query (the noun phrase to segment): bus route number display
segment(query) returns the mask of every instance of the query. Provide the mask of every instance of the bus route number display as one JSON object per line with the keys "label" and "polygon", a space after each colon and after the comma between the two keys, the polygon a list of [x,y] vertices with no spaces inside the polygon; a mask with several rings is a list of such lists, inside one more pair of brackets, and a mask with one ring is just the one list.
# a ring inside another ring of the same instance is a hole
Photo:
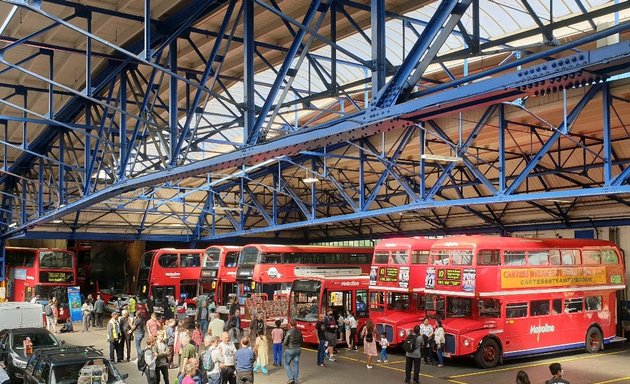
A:
{"label": "bus route number display", "polygon": [[40,272],[40,282],[45,283],[65,283],[72,282],[74,279],[73,273],[63,272]]}
{"label": "bus route number display", "polygon": [[389,267],[385,268],[380,268],[379,273],[379,281],[384,282],[389,282],[394,283],[398,281],[398,268],[392,268]]}

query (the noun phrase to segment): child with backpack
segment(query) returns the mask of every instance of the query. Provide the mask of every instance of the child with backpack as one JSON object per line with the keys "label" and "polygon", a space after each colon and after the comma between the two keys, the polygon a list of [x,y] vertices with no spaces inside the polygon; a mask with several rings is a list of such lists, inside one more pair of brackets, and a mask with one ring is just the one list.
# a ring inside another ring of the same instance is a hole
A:
{"label": "child with backpack", "polygon": [[379,343],[381,347],[380,355],[380,359],[377,360],[378,363],[382,362],[386,363],[388,362],[387,349],[388,345],[389,347],[389,342],[387,338],[386,332],[382,332],[380,338]]}
{"label": "child with backpack", "polygon": [[154,350],[155,349],[156,337],[150,336],[147,340],[147,347],[138,354],[137,365],[138,370],[146,376],[148,384],[152,384],[156,383],[156,360],[157,356]]}

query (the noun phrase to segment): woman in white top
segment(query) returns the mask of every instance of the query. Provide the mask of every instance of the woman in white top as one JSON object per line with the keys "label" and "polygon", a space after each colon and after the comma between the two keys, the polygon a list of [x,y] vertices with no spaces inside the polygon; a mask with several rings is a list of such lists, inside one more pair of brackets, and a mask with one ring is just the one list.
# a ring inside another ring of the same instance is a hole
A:
{"label": "woman in white top", "polygon": [[354,316],[353,316],[351,311],[347,310],[347,315],[344,321],[346,325],[346,341],[349,349],[357,350],[358,349],[355,341],[358,323]]}
{"label": "woman in white top", "polygon": [[441,320],[437,319],[436,322],[436,328],[434,332],[434,338],[436,345],[436,351],[438,359],[438,367],[443,367],[443,350],[445,343],[445,332],[442,326]]}

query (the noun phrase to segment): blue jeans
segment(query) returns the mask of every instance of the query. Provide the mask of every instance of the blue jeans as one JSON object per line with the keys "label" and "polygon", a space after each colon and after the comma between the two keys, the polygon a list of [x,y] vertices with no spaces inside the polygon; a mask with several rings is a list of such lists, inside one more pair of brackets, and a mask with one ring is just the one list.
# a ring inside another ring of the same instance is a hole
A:
{"label": "blue jeans", "polygon": [[201,332],[204,337],[207,333],[209,324],[208,320],[202,319],[203,320],[199,320]]}
{"label": "blue jeans", "polygon": [[[293,349],[286,349],[284,352],[284,366],[287,376],[290,381],[298,382],[299,370],[299,360],[301,352],[301,348],[295,348]],[[293,367],[291,366],[293,363]]]}
{"label": "blue jeans", "polygon": [[436,352],[437,356],[439,365],[443,365],[443,344],[442,347],[439,348],[438,347]]}
{"label": "blue jeans", "polygon": [[318,366],[324,364],[324,360],[326,355],[326,344],[325,346],[326,340],[324,339],[320,339],[317,352],[317,364]]}
{"label": "blue jeans", "polygon": [[385,347],[386,348],[382,348],[380,352],[380,360],[384,362],[384,361],[388,360],[387,352],[387,348]]}
{"label": "blue jeans", "polygon": [[283,364],[282,363],[282,343],[274,343],[273,346],[273,356],[274,364],[279,365]]}
{"label": "blue jeans", "polygon": [[220,373],[215,373],[217,374],[212,374],[208,375],[208,384],[221,384],[221,377]]}
{"label": "blue jeans", "polygon": [[137,351],[137,355],[141,355],[140,354],[142,350],[141,344],[144,337],[144,332],[135,332],[134,336],[136,351]]}

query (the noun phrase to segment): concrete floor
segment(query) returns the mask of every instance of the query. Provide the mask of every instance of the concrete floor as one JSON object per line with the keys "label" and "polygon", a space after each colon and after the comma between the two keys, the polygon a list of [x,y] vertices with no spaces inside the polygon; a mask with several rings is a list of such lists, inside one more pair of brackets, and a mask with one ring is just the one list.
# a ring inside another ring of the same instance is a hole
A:
{"label": "concrete floor", "polygon": [[[471,359],[446,360],[446,366],[441,368],[422,365],[420,382],[424,384],[475,384],[514,383],[516,374],[521,369],[527,372],[532,383],[542,383],[550,377],[547,366],[553,362],[561,362],[565,373],[565,378],[573,384],[595,384],[630,383],[630,343],[622,343],[607,348],[604,352],[596,354],[588,354],[579,351],[534,358],[511,360],[493,369],[485,370],[477,369]],[[306,346],[302,353],[300,363],[300,383],[319,384],[342,383],[402,383],[404,379],[404,355],[401,350],[390,352],[389,363],[384,364],[374,363],[374,369],[366,369],[365,356],[362,352],[341,351],[336,362],[327,362],[327,368],[316,367],[315,349]],[[95,329],[86,333],[78,332],[59,336],[68,343],[78,345],[91,345],[103,350],[104,354],[108,355],[105,330]],[[286,384],[287,378],[282,368],[270,367],[270,376],[256,375],[256,384]],[[137,384],[146,383],[145,377],[140,375],[133,362],[117,364],[119,371],[129,374],[127,384]],[[135,356],[135,347],[132,347],[132,360]],[[172,379],[177,375],[172,369]]]}

